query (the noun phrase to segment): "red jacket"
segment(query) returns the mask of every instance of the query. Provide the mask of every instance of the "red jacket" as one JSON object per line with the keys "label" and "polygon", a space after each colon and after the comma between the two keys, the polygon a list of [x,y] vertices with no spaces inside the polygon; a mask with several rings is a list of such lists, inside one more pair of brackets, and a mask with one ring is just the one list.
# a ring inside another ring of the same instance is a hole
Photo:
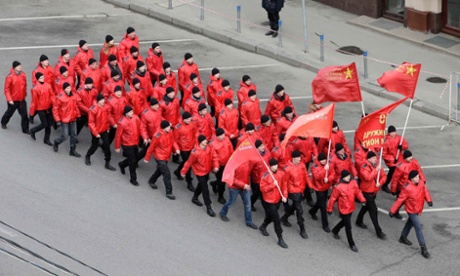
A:
{"label": "red jacket", "polygon": [[183,94],[184,98],[182,100],[183,105],[187,100],[192,98],[192,91],[194,87],[198,87],[199,88],[201,92],[200,95],[203,99],[205,102],[205,95],[203,89],[203,88],[200,82],[197,83],[199,84],[194,84],[191,80],[184,85],[182,92],[183,90]]}
{"label": "red jacket", "polygon": [[101,133],[108,131],[109,127],[109,112],[105,104],[103,107],[102,107],[97,104],[91,107],[89,111],[88,118],[88,127],[91,132],[91,134],[95,137]]}
{"label": "red jacket", "polygon": [[214,136],[209,143],[209,146],[213,147],[217,155],[218,160],[219,164],[221,167],[226,165],[229,159],[233,152],[233,147],[228,137],[225,136],[223,140],[222,141],[218,139]]}
{"label": "red jacket", "polygon": [[25,99],[27,95],[27,82],[25,73],[21,71],[18,75],[14,70],[14,68],[11,68],[10,73],[6,76],[5,81],[4,88],[4,92],[6,99],[7,102],[12,101],[21,101]]}
{"label": "red jacket", "polygon": [[355,149],[354,154],[355,167],[359,174],[359,171],[362,165],[366,162],[367,162],[367,153],[369,150],[364,148],[360,145]]}
{"label": "red jacket", "polygon": [[419,172],[419,176],[421,181],[426,182],[426,178],[418,162],[414,157],[411,162],[407,162],[407,161],[403,159],[402,161],[397,164],[392,178],[391,185],[391,192],[395,193],[398,189],[402,191],[402,186],[408,182],[409,181],[408,176],[410,172],[410,171],[415,170]]}
{"label": "red jacket", "polygon": [[226,91],[223,89],[222,89],[216,93],[214,100],[215,108],[215,113],[217,117],[220,112],[225,106],[225,99],[230,99],[233,103],[234,93],[234,92],[230,87],[228,91]]}
{"label": "red jacket", "polygon": [[198,114],[194,114],[191,119],[196,123],[197,127],[197,136],[201,135],[201,134],[205,136],[208,141],[214,136],[216,131],[215,132],[214,122],[212,118],[209,113],[206,113],[205,117]]}
{"label": "red jacket", "polygon": [[348,183],[341,182],[335,186],[333,190],[327,206],[327,212],[332,212],[333,207],[335,202],[338,201],[338,209],[340,214],[345,215],[352,213],[355,209],[355,198],[357,198],[361,203],[365,203],[366,201],[362,193],[359,189],[356,180],[352,180]]}
{"label": "red jacket", "polygon": [[125,60],[124,59],[129,53],[130,55],[130,49],[133,45],[134,46],[140,51],[139,43],[139,39],[137,35],[135,35],[135,37],[133,39],[128,36],[128,34],[125,34],[119,44],[119,55],[121,60]]}
{"label": "red jacket", "polygon": [[397,212],[403,203],[405,205],[405,209],[408,214],[416,214],[421,215],[424,207],[424,202],[432,202],[432,199],[430,193],[426,187],[424,181],[420,180],[417,185],[411,182],[407,182],[403,187],[401,192],[399,196],[389,211],[393,214]]}
{"label": "red jacket", "polygon": [[222,109],[219,115],[218,120],[218,126],[224,130],[227,137],[230,138],[231,135],[233,135],[233,138],[237,138],[239,134],[238,125],[239,116],[236,108],[232,108],[231,110],[226,107]]}
{"label": "red jacket", "polygon": [[[137,61],[141,61],[144,62],[144,61],[143,57],[140,54],[136,57],[138,58],[134,58],[130,52],[125,58],[123,61],[123,70],[124,80],[126,80],[130,85],[132,81],[132,76],[134,72],[137,68]],[[150,74],[145,74],[148,75]]]}
{"label": "red jacket", "polygon": [[295,115],[292,119],[292,120],[287,119],[285,116],[283,116],[279,118],[278,119],[276,122],[276,128],[278,133],[281,134],[285,134],[288,128],[294,123],[297,118]]}
{"label": "red jacket", "polygon": [[338,183],[340,179],[342,170],[346,170],[350,172],[353,177],[357,177],[358,173],[352,161],[350,156],[346,153],[345,152],[344,156],[339,156],[335,153],[331,153],[331,156],[330,161],[333,165],[335,173],[335,177],[333,180],[333,184]]}
{"label": "red jacket", "polygon": [[243,190],[245,185],[250,185],[250,176],[252,168],[251,167],[249,162],[245,162],[239,166],[235,169],[234,178],[234,180],[232,184],[227,184],[229,188]]}
{"label": "red jacket", "polygon": [[105,82],[112,79],[111,74],[112,71],[116,71],[119,73],[120,77],[119,81],[120,80],[124,85],[124,83],[127,77],[126,75],[126,71],[123,63],[117,63],[115,67],[112,66],[107,62],[101,69],[102,74],[103,82]]}
{"label": "red jacket", "polygon": [[62,74],[60,77],[56,79],[54,86],[54,91],[56,96],[61,93],[64,92],[63,85],[65,82],[69,83],[71,87],[71,91],[74,93],[76,93],[76,88],[72,78],[69,75],[67,78],[63,78]]}
{"label": "red jacket", "polygon": [[156,111],[148,107],[140,114],[141,126],[140,131],[141,135],[144,140],[147,140],[151,138],[159,131],[160,131],[160,126],[161,122],[163,119],[161,115],[161,111],[159,110]]}
{"label": "red jacket", "polygon": [[185,124],[182,119],[181,119],[180,123],[175,126],[174,132],[175,140],[179,147],[180,151],[191,151],[194,147],[197,142],[197,128],[196,124],[192,121],[191,120],[190,124]]}
{"label": "red jacket", "polygon": [[272,147],[279,145],[279,135],[276,130],[274,124],[270,124],[270,126],[267,126],[260,124],[255,127],[255,131],[259,134],[261,138],[263,143],[268,149],[270,151],[274,148]]}
{"label": "red jacket", "polygon": [[164,119],[171,123],[172,127],[175,127],[179,122],[181,117],[180,110],[180,106],[179,99],[175,98],[172,100],[165,95],[161,101],[159,102],[162,115]]}
{"label": "red jacket", "polygon": [[177,92],[178,92],[177,88],[176,75],[177,74],[172,71],[171,70],[170,74],[166,74],[163,70],[163,73],[166,77],[167,78],[167,82],[166,87],[168,87],[170,86],[174,88],[175,93],[175,97],[177,97]]}
{"label": "red jacket", "polygon": [[163,73],[163,67],[164,59],[162,54],[158,55],[154,53],[151,47],[148,51],[148,55],[146,59],[146,64],[148,69],[149,75],[152,80],[158,80],[159,75]]}
{"label": "red jacket", "polygon": [[398,146],[401,140],[401,137],[403,140],[402,145],[402,149],[399,153],[398,160],[402,160],[403,158],[403,151],[407,149],[408,149],[408,145],[407,141],[399,135],[397,135],[393,139],[388,133],[385,138],[385,141],[383,145],[383,159],[388,167],[391,167],[396,165],[394,162],[398,150]]}
{"label": "red jacket", "polygon": [[[269,166],[269,162],[271,158],[271,153],[267,150],[269,149],[265,149],[264,153],[261,154],[262,158],[258,160],[258,161],[253,162],[253,169],[251,175],[252,182],[260,184],[261,178],[263,174],[267,171],[267,166]],[[265,165],[262,160],[263,159],[265,161]]]}
{"label": "red jacket", "polygon": [[36,111],[40,111],[47,110],[51,107],[55,96],[53,91],[51,87],[48,83],[43,83],[37,82],[33,87],[31,90],[32,99],[31,100],[29,115],[34,116],[36,112]]}
{"label": "red jacket", "polygon": [[238,137],[237,148],[247,137],[254,145],[256,140],[262,140],[262,139],[258,133],[254,131],[252,135],[249,135],[246,131],[242,130],[241,129],[240,134]]}
{"label": "red jacket", "polygon": [[70,57],[68,63],[67,63],[63,60],[62,56],[60,56],[57,63],[54,68],[54,71],[56,75],[56,78],[60,76],[60,67],[63,66],[67,68],[69,78],[70,76],[75,84],[76,75],[75,68],[75,63],[73,59],[71,58]]}
{"label": "red jacket", "polygon": [[217,92],[221,90],[222,89],[222,85],[221,84],[223,80],[220,78],[218,79],[211,75],[207,87],[207,100],[209,105],[215,107],[216,105],[215,101]]}
{"label": "red jacket", "polygon": [[295,114],[296,114],[295,108],[289,96],[290,95],[284,94],[284,99],[280,99],[276,94],[276,92],[273,92],[273,94],[270,98],[267,104],[264,114],[269,115],[273,122],[277,122],[277,118],[281,117],[281,113],[284,109],[284,108],[288,106],[292,107],[294,115]]}
{"label": "red jacket", "polygon": [[[132,72],[131,80],[135,78],[138,78],[140,82],[140,88],[144,90],[147,97],[152,97],[153,94],[154,96],[154,90],[150,76],[148,72],[141,73],[137,70],[134,70],[133,74]],[[157,99],[159,98],[156,99],[159,101],[161,101]]]}
{"label": "red jacket", "polygon": [[260,123],[261,115],[262,117],[260,106],[260,101],[257,97],[253,102],[252,100],[248,98],[245,102],[242,103],[240,110],[240,114],[242,122],[243,128],[250,122],[254,124],[255,126],[259,124]]}
{"label": "red jacket", "polygon": [[113,54],[114,55],[116,56],[118,62],[122,62],[122,60],[119,55],[119,50],[117,46],[115,45],[114,45],[107,49],[106,47],[107,43],[105,41],[104,44],[100,51],[99,55],[99,59],[100,65],[99,63],[99,68],[102,68],[108,61],[108,57]]}
{"label": "red jacket", "polygon": [[205,101],[203,97],[201,97],[198,99],[191,97],[184,103],[183,104],[183,108],[184,112],[186,111],[193,115],[198,115],[198,108],[201,103],[205,103]]}
{"label": "red jacket", "polygon": [[171,155],[172,151],[176,152],[178,150],[178,146],[174,140],[174,135],[172,129],[167,133],[161,128],[154,136],[149,147],[145,156],[145,161],[149,161],[153,152],[155,159],[163,161],[168,161]]}
{"label": "red jacket", "polygon": [[78,76],[82,76],[82,72],[86,67],[88,65],[89,59],[94,58],[94,55],[92,49],[88,48],[87,52],[83,51],[79,46],[73,58],[75,63],[75,71]]}
{"label": "red jacket", "polygon": [[[337,132],[330,132],[332,133],[331,140],[331,153],[335,152],[335,146],[337,143],[341,143],[344,147],[346,153],[350,156],[351,152],[347,144],[346,139],[342,130],[338,130]],[[322,137],[319,141],[318,146],[319,152],[324,152],[326,155],[328,152],[329,140]]]}
{"label": "red jacket", "polygon": [[78,106],[78,95],[74,95],[71,91],[69,95],[62,91],[55,99],[53,105],[53,115],[56,122],[66,123],[70,123],[76,121],[80,116],[80,112]]}
{"label": "red jacket", "polygon": [[[241,107],[244,102],[248,99],[248,92],[251,90],[257,91],[257,89],[256,85],[252,83],[249,86],[244,83],[246,82],[240,81],[240,87],[238,91],[237,90],[238,106],[238,110],[241,111]],[[260,120],[260,115],[259,118]]]}
{"label": "red jacket", "polygon": [[137,115],[133,115],[131,119],[124,116],[118,121],[117,126],[114,145],[114,149],[119,149],[121,145],[126,146],[137,146],[139,142],[140,131],[141,121]]}
{"label": "red jacket", "polygon": [[379,187],[376,187],[376,183],[378,172],[378,170],[366,160],[366,161],[361,167],[359,172],[360,176],[361,183],[360,184],[360,188],[362,192],[371,193],[377,193],[380,189],[381,185],[385,183],[387,176],[383,169],[384,168],[381,168],[379,181],[380,185]]}
{"label": "red jacket", "polygon": [[138,115],[145,110],[145,109],[150,107],[150,104],[147,103],[147,97],[145,92],[146,91],[141,88],[137,91],[131,84],[130,88],[130,92],[128,93],[127,94],[127,98],[129,103],[133,108],[134,114]]}
{"label": "red jacket", "polygon": [[104,82],[103,79],[103,73],[100,68],[92,69],[88,64],[85,69],[83,71],[81,76],[80,87],[84,87],[85,81],[89,76],[93,81],[93,85],[99,93],[102,91]]}
{"label": "red jacket", "polygon": [[272,150],[271,152],[272,158],[274,158],[278,161],[279,167],[279,168],[284,170],[285,166],[286,167],[288,163],[289,162],[287,161],[291,159],[290,152],[288,157],[288,155],[289,149],[288,151],[289,143],[286,148],[286,149],[279,146],[275,146]]}
{"label": "red jacket", "polygon": [[116,125],[121,118],[123,113],[124,107],[129,104],[128,103],[127,99],[123,96],[119,97],[118,99],[115,95],[111,95],[108,99],[106,103],[107,108],[109,112],[109,121],[111,126],[112,126]]}
{"label": "red jacket", "polygon": [[105,99],[108,99],[114,92],[116,86],[120,86],[122,90],[122,95],[125,96],[126,96],[126,91],[124,87],[124,83],[122,80],[114,81],[114,79],[110,78],[106,83],[105,81],[104,86],[102,92],[102,93]]}
{"label": "red jacket", "polygon": [[219,161],[216,153],[213,147],[207,146],[203,149],[199,145],[193,149],[188,159],[184,165],[180,173],[184,176],[188,170],[192,167],[193,173],[197,176],[204,176],[209,174],[213,168],[219,168]]}
{"label": "red jacket", "polygon": [[311,168],[313,189],[316,191],[321,192],[327,191],[334,183],[332,181],[335,177],[334,169],[333,168],[331,163],[329,161],[329,168],[327,177],[329,182],[325,183],[324,180],[325,176],[326,178],[326,173],[325,166],[321,165],[318,161],[316,161]]}
{"label": "red jacket", "polygon": [[268,171],[263,174],[260,184],[260,189],[262,196],[263,200],[268,203],[275,204],[279,202],[282,198],[278,188],[276,186],[273,177],[275,178],[284,197],[287,198],[288,195],[284,172],[278,169],[276,172],[269,173]]}
{"label": "red jacket", "polygon": [[152,92],[149,94],[147,94],[151,96],[149,97],[153,97],[155,98],[160,102],[166,94],[166,90],[168,86],[164,85],[163,85],[159,82],[158,81],[154,88],[152,88]]}
{"label": "red jacket", "polygon": [[292,151],[297,150],[301,153],[301,162],[302,162],[306,164],[312,161],[313,160],[312,156],[318,157],[318,150],[315,142],[313,137],[309,137],[305,139],[302,139],[298,137],[296,137],[292,142],[293,147]]}
{"label": "red jacket", "polygon": [[95,104],[97,104],[96,102],[96,98],[98,94],[98,91],[93,87],[92,89],[88,90],[83,86],[77,90],[77,94],[79,99],[78,104],[78,106],[82,115],[86,115],[88,114],[91,107]]}
{"label": "red jacket", "polygon": [[197,64],[195,63],[189,64],[184,60],[178,69],[179,87],[180,90],[183,91],[185,86],[190,80],[190,75],[191,73],[195,73],[198,77],[199,81],[198,81],[201,85],[201,80],[200,75]]}
{"label": "red jacket", "polygon": [[48,66],[45,68],[41,66],[40,61],[37,66],[32,72],[32,85],[34,85],[39,82],[37,80],[35,77],[35,74],[39,72],[43,74],[45,78],[44,82],[49,84],[54,91],[54,86],[56,78],[55,75],[55,73],[52,67],[50,66]]}
{"label": "red jacket", "polygon": [[303,194],[306,187],[312,187],[312,184],[306,168],[305,164],[301,162],[297,165],[292,162],[293,161],[288,161],[287,165],[284,168],[287,185],[288,193],[301,193]]}

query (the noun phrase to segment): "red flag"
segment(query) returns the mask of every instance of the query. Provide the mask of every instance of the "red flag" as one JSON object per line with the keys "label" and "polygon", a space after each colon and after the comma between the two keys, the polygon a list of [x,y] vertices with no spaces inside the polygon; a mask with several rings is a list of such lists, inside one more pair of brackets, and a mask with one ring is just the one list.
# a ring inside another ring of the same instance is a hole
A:
{"label": "red flag", "polygon": [[332,130],[332,126],[334,118],[335,103],[332,103],[327,107],[315,112],[299,116],[294,123],[290,126],[286,132],[285,139],[283,140],[282,147],[284,148],[289,140],[291,136],[299,136],[308,137],[310,136],[330,139]]}
{"label": "red flag", "polygon": [[395,102],[368,115],[362,118],[360,123],[355,133],[355,140],[357,143],[362,142],[365,148],[371,148],[376,147],[383,146],[386,125],[386,121],[388,116],[394,109],[408,98],[406,97]]}
{"label": "red flag", "polygon": [[313,100],[315,103],[330,102],[351,102],[362,101],[361,92],[355,63],[344,66],[330,66],[319,70],[316,77],[312,82]]}
{"label": "red flag", "polygon": [[233,153],[229,159],[225,167],[222,178],[222,182],[229,184],[233,184],[235,171],[239,166],[247,161],[257,161],[262,158],[258,151],[250,140],[246,138]]}
{"label": "red flag", "polygon": [[399,66],[394,70],[385,72],[377,81],[383,88],[390,92],[395,92],[400,94],[406,97],[413,99],[415,92],[418,79],[421,69],[421,64],[412,64],[407,62],[403,62],[403,64]]}

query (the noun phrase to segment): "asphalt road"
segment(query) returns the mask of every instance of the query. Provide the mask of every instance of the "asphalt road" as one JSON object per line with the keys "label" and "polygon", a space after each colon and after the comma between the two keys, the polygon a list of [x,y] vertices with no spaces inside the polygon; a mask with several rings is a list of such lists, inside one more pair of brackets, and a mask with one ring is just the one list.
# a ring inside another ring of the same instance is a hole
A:
{"label": "asphalt road", "polygon": [[[458,275],[460,225],[458,173],[459,129],[451,126],[439,131],[445,121],[413,110],[410,115],[406,137],[415,156],[425,169],[436,212],[425,212],[422,217],[425,238],[433,258],[426,260],[420,255],[414,232],[408,235],[414,246],[404,246],[397,241],[404,222],[389,218],[385,213],[379,213],[382,227],[388,238],[385,242],[377,239],[373,231],[353,228],[355,241],[360,251],[356,254],[348,249],[344,232],[340,233],[343,240],[337,241],[321,230],[320,223],[305,215],[308,240],[302,240],[292,217],[293,228],[284,228],[284,238],[290,249],[285,250],[276,245],[276,236],[271,225],[268,229],[270,236],[266,237],[244,225],[242,205],[240,199],[230,210],[228,223],[208,216],[203,208],[198,208],[190,202],[192,194],[185,188],[185,183],[172,178],[176,201],[166,200],[161,180],[158,190],[151,190],[146,181],[154,170],[154,164],[141,164],[138,172],[141,185],[137,187],[130,185],[126,176],[103,169],[103,152],[98,152],[92,157],[92,167],[85,166],[83,158],[68,157],[68,142],[62,144],[58,153],[41,143],[42,133],[38,134],[36,143],[20,132],[19,117],[15,115],[5,130],[0,130],[0,222],[0,275],[67,275],[71,274],[90,275],[279,275],[288,273],[294,275],[387,275],[397,273],[403,275]],[[55,0],[25,1],[12,3],[2,0],[1,4],[0,79],[4,80],[13,60],[20,60],[30,83],[30,73],[42,53],[47,54],[54,66],[63,45],[76,45],[68,48],[73,53],[80,38],[87,40],[97,54],[106,35],[111,34],[119,40],[128,26],[133,26],[143,42],[141,52],[145,57],[151,41],[159,41],[166,59],[177,69],[185,52],[192,52],[202,71],[202,78],[207,81],[211,68],[220,67],[223,78],[228,78],[235,91],[243,74],[249,74],[257,85],[259,98],[267,99],[277,83],[283,84],[288,94],[296,99],[294,103],[298,111],[305,112],[310,99],[310,84],[315,74],[270,59],[230,47],[99,1],[64,2]],[[361,110],[359,103],[339,103],[336,109],[336,119],[351,145],[352,132],[359,123]],[[384,99],[363,93],[366,111],[370,112],[391,103]],[[389,123],[402,128],[407,112],[407,106],[400,106],[390,116]],[[91,134],[85,129],[80,135],[77,151],[83,155],[89,147]],[[395,198],[383,193],[378,196],[378,206],[387,211]],[[259,202],[252,218],[258,226],[265,216]],[[221,206],[217,201],[217,196],[212,195],[214,211],[219,211]],[[3,93],[0,97],[0,113],[4,113],[5,99]],[[339,220],[335,212],[329,219],[331,227]],[[113,165],[123,158],[113,153]],[[364,222],[371,226],[370,220],[367,216]],[[59,134],[53,131],[52,139]]]}

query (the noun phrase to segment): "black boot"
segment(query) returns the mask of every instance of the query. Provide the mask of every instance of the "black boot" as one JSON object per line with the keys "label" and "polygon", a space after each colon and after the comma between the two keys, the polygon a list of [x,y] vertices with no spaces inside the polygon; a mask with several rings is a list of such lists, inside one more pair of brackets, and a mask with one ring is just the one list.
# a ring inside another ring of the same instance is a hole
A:
{"label": "black boot", "polygon": [[289,222],[287,216],[286,218],[286,214],[284,214],[280,219],[281,223],[285,226],[287,227],[291,227],[292,226]]}
{"label": "black boot", "polygon": [[423,257],[428,258],[429,258],[431,254],[429,253],[426,247],[427,246],[421,246],[421,253]]}
{"label": "black boot", "polygon": [[277,234],[278,239],[278,243],[277,244],[281,247],[286,249],[287,247],[288,249],[288,246],[284,241],[281,234]]}
{"label": "black boot", "polygon": [[308,239],[308,236],[305,230],[305,226],[303,225],[299,225],[300,229],[300,236],[304,239]]}
{"label": "black boot", "polygon": [[408,237],[403,237],[402,235],[399,240],[399,242],[410,246],[411,245],[413,244],[406,238]]}
{"label": "black boot", "polygon": [[195,188],[191,182],[190,181],[187,185],[187,189],[192,192],[196,191],[195,190]]}
{"label": "black boot", "polygon": [[91,166],[90,156],[89,155],[85,155],[85,163],[87,166]]}
{"label": "black boot", "polygon": [[267,32],[264,34],[267,36],[273,35],[274,31],[273,33],[273,30],[271,30]]}
{"label": "black boot", "polygon": [[80,154],[76,152],[75,148],[71,148],[70,152],[69,150],[69,155],[71,156],[78,157],[78,158],[82,156]]}
{"label": "black boot", "polygon": [[105,164],[105,168],[108,170],[112,171],[116,171],[116,168],[112,167],[114,166],[111,166],[110,162],[106,162]]}
{"label": "black boot", "polygon": [[269,234],[266,229],[266,226],[268,226],[264,223],[263,222],[259,228],[260,231],[262,235],[267,236],[269,236]]}
{"label": "black boot", "polygon": [[212,208],[211,209],[211,205],[208,205],[206,206],[207,210],[207,214],[212,217],[215,217],[216,215]]}
{"label": "black boot", "polygon": [[55,141],[54,140],[53,149],[55,152],[58,152],[59,144]]}

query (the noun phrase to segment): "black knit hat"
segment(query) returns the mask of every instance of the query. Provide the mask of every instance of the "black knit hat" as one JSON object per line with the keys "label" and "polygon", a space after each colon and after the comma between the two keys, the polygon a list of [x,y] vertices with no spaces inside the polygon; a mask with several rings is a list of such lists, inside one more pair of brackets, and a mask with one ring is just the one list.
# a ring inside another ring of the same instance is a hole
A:
{"label": "black knit hat", "polygon": [[145,65],[146,64],[142,61],[138,60],[136,64],[136,68],[139,69],[141,67]]}
{"label": "black knit hat", "polygon": [[259,139],[258,138],[255,142],[255,147],[258,148],[264,143]]}
{"label": "black knit hat", "polygon": [[216,131],[216,137],[220,136],[226,133],[225,132],[222,128],[217,128]]}
{"label": "black knit hat", "polygon": [[344,149],[344,147],[341,143],[337,143],[336,145],[335,143],[335,151],[337,152],[343,149]]}
{"label": "black knit hat", "polygon": [[105,38],[105,42],[108,43],[113,40],[115,39],[110,35],[107,35]]}
{"label": "black knit hat", "polygon": [[411,170],[408,177],[410,180],[417,176],[419,173],[417,170]]}
{"label": "black knit hat", "polygon": [[396,132],[396,128],[392,125],[391,124],[388,128],[388,133]]}
{"label": "black knit hat", "polygon": [[154,49],[159,46],[160,46],[159,43],[155,42],[153,44],[152,42],[151,48]]}
{"label": "black knit hat", "polygon": [[250,79],[251,79],[249,75],[243,75],[242,77],[242,81],[245,82]]}
{"label": "black knit hat", "polygon": [[256,91],[252,89],[248,91],[248,97],[250,97],[256,95]]}
{"label": "black knit hat", "polygon": [[62,49],[61,52],[61,56],[63,56],[69,53],[70,52],[66,49]]}
{"label": "black knit hat", "polygon": [[138,52],[138,48],[135,46],[131,46],[130,49],[130,53],[132,54],[136,52]]}
{"label": "black knit hat", "polygon": [[173,92],[174,94],[175,91],[173,87],[170,86],[166,88],[166,94],[168,94]]}
{"label": "black knit hat", "polygon": [[63,88],[64,90],[69,87],[70,87],[70,84],[68,82],[64,82],[63,84]]}
{"label": "black knit hat", "polygon": [[190,53],[186,53],[184,56],[184,59],[187,60],[193,57],[194,56]]}
{"label": "black knit hat", "polygon": [[278,165],[278,161],[274,158],[271,158],[269,161],[269,165],[272,166]]}
{"label": "black knit hat", "polygon": [[270,117],[267,115],[265,114],[261,116],[261,123],[263,124],[269,121]]}
{"label": "black knit hat", "polygon": [[44,76],[43,73],[39,72],[38,72],[34,74],[36,75],[35,76],[35,77],[37,81],[40,77]]}
{"label": "black knit hat", "polygon": [[168,62],[164,62],[163,64],[163,68],[164,70],[171,67],[170,63]]}
{"label": "black knit hat", "polygon": [[116,76],[119,76],[119,72],[116,70],[112,70],[111,72],[111,76],[112,78]]}
{"label": "black knit hat", "polygon": [[88,65],[90,65],[96,62],[97,62],[97,60],[93,58],[90,58],[88,62]]}
{"label": "black knit hat", "polygon": [[118,85],[114,88],[114,92],[121,91],[122,91],[122,87]]}
{"label": "black knit hat", "polygon": [[135,86],[135,85],[140,83],[140,81],[136,76],[132,81],[133,86]]}
{"label": "black knit hat", "polygon": [[192,88],[192,94],[199,93],[201,92],[199,88],[195,86],[195,87]]}
{"label": "black knit hat", "polygon": [[46,60],[49,60],[47,56],[43,54],[42,54],[39,59],[40,62],[42,62]]}
{"label": "black knit hat", "polygon": [[318,161],[325,160],[327,159],[327,157],[325,153],[324,152],[320,152],[322,153],[319,153],[318,157]]}
{"label": "black knit hat", "polygon": [[185,120],[192,117],[190,113],[186,111],[182,114],[182,119]]}
{"label": "black knit hat", "polygon": [[198,142],[200,145],[202,141],[203,142],[205,139],[206,141],[206,136],[205,136],[201,134],[201,135],[198,136]]}
{"label": "black knit hat", "polygon": [[200,103],[198,107],[198,111],[200,111],[206,109],[207,109],[207,107],[205,103]]}
{"label": "black knit hat", "polygon": [[12,66],[12,68],[16,68],[18,66],[22,64],[18,61],[13,61]]}
{"label": "black knit hat", "polygon": [[155,105],[159,103],[157,99],[155,97],[151,97],[149,101],[150,102],[150,106],[151,106]]}
{"label": "black knit hat", "polygon": [[125,106],[123,111],[123,115],[125,115],[134,109],[130,106]]}
{"label": "black knit hat", "polygon": [[116,56],[114,54],[110,54],[108,58],[108,60],[109,62],[117,60]]}
{"label": "black knit hat", "polygon": [[220,71],[218,68],[213,68],[211,72],[211,73],[213,76],[221,72]]}
{"label": "black knit hat", "polygon": [[412,156],[412,154],[410,150],[405,150],[403,154],[404,159],[405,159]]}
{"label": "black knit hat", "polygon": [[333,128],[338,127],[338,123],[335,121],[333,121],[332,129]]}
{"label": "black knit hat", "polygon": [[97,102],[98,102],[103,99],[104,99],[104,95],[103,97],[102,93],[99,93],[96,98]]}
{"label": "black knit hat", "polygon": [[170,124],[167,120],[163,120],[160,125],[161,128],[164,129],[170,126]]}
{"label": "black knit hat", "polygon": [[375,157],[376,157],[376,156],[375,152],[371,151],[370,150],[367,154],[367,159],[369,159]]}
{"label": "black knit hat", "polygon": [[275,88],[275,92],[277,93],[285,89],[284,88],[282,85],[278,84],[277,84]]}
{"label": "black knit hat", "polygon": [[87,77],[85,80],[84,84],[93,84],[94,83],[92,78],[91,77]]}
{"label": "black knit hat", "polygon": [[294,150],[291,155],[292,158],[296,158],[301,157],[301,153],[297,150]]}
{"label": "black knit hat", "polygon": [[342,179],[346,177],[351,175],[349,171],[347,170],[342,170],[341,173],[341,177]]}
{"label": "black knit hat", "polygon": [[84,45],[88,43],[84,40],[80,40],[79,42],[79,46],[80,48],[84,46]]}
{"label": "black knit hat", "polygon": [[284,109],[284,114],[294,113],[293,112],[293,110],[291,106],[286,106]]}
{"label": "black knit hat", "polygon": [[135,30],[133,27],[132,27],[128,27],[126,33],[129,34],[136,31]]}
{"label": "black knit hat", "polygon": [[255,128],[253,123],[248,123],[245,128],[245,132],[246,131],[254,130]]}
{"label": "black knit hat", "polygon": [[227,106],[231,104],[233,104],[232,100],[228,98],[226,98],[224,102],[225,106]]}
{"label": "black knit hat", "polygon": [[59,69],[60,73],[62,74],[67,71],[68,71],[67,67],[63,66],[62,65]]}
{"label": "black knit hat", "polygon": [[194,81],[192,80],[198,77],[197,76],[195,73],[191,73],[190,76],[190,80]]}
{"label": "black knit hat", "polygon": [[222,87],[225,87],[230,85],[229,81],[227,80],[223,80],[222,83]]}
{"label": "black knit hat", "polygon": [[158,78],[159,78],[159,81],[162,81],[166,79],[166,76],[164,74],[160,74]]}
{"label": "black knit hat", "polygon": [[279,135],[279,140],[280,142],[284,140],[285,138],[285,133],[283,133]]}

